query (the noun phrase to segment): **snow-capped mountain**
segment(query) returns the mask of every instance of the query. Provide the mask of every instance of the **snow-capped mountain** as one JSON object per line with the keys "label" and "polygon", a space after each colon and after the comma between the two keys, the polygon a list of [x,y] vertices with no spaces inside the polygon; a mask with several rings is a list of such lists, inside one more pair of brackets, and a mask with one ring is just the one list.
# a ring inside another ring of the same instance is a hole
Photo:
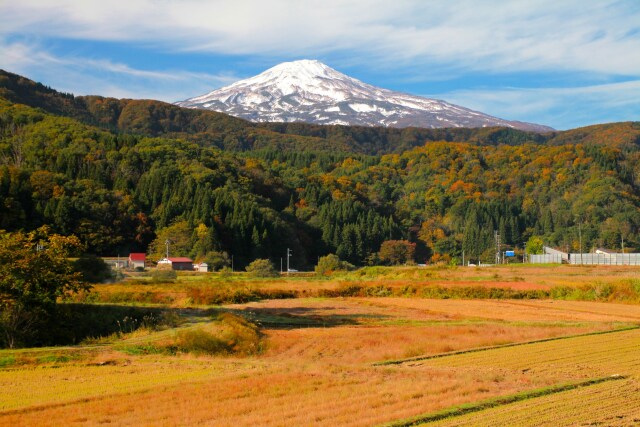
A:
{"label": "snow-capped mountain", "polygon": [[553,130],[545,126],[521,122],[504,120],[443,101],[416,96],[375,87],[341,73],[316,60],[301,60],[279,64],[256,76],[213,91],[207,94],[175,103],[182,107],[207,109],[226,113],[255,122],[302,122],[322,124],[404,127],[423,127],[427,128],[505,126],[524,130],[545,131]]}

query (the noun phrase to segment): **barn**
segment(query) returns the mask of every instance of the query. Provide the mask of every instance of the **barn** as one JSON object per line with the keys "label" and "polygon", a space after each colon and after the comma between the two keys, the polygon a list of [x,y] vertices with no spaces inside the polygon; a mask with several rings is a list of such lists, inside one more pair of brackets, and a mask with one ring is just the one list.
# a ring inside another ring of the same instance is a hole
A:
{"label": "barn", "polygon": [[172,257],[168,258],[164,258],[158,262],[158,268],[163,269],[168,269],[186,271],[191,271],[194,269],[193,262],[190,258],[182,257]]}

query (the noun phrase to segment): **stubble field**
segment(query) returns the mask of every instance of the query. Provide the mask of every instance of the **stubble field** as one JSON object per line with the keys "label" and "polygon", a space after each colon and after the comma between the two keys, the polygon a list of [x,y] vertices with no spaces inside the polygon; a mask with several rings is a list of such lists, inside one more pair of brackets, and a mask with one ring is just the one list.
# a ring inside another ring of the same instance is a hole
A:
{"label": "stubble field", "polygon": [[[212,307],[188,301],[191,286],[216,286],[215,275],[180,277],[177,284],[125,284],[97,287],[100,294],[152,292],[157,288],[176,299],[164,305],[183,321],[163,330],[140,330],[70,347],[0,351],[0,425],[335,425],[358,426],[381,425],[587,425],[637,425],[640,421],[640,322],[640,305],[615,301],[581,301],[549,298],[531,299],[424,298],[419,294],[347,297],[319,291],[346,288],[345,283],[379,287],[467,286],[469,282],[488,288],[512,284],[530,289],[633,283],[640,270],[620,267],[603,270],[569,267],[510,267],[489,269],[405,269],[358,273],[326,279],[296,278],[257,281],[237,276],[218,286],[295,291],[296,298],[266,299]],[[183,341],[204,332],[219,336],[223,351],[180,351]]]}

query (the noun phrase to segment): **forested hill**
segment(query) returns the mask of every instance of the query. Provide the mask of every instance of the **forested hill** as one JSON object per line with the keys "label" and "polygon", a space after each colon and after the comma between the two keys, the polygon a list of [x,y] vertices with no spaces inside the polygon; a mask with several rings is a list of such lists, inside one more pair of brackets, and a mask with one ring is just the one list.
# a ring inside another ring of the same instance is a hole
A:
{"label": "forested hill", "polygon": [[[181,109],[165,103],[64,95],[5,72],[0,77],[0,230],[33,229],[46,223],[57,233],[78,235],[89,251],[101,255],[126,255],[130,251],[146,251],[159,257],[163,241],[170,237],[174,255],[189,256],[220,265],[233,254],[237,268],[256,258],[270,258],[278,263],[288,247],[293,249],[293,268],[311,267],[320,255],[332,252],[355,264],[373,263],[383,240],[408,239],[417,244],[417,262],[446,260],[466,252],[468,258],[491,260],[494,229],[499,231],[505,244],[521,247],[531,236],[540,236],[549,244],[577,250],[580,227],[584,249],[599,246],[617,248],[623,236],[626,248],[640,247],[640,123],[619,123],[541,135],[503,129],[405,130],[288,124],[255,125],[217,113]],[[401,146],[414,148],[393,152]]]}
{"label": "forested hill", "polygon": [[181,138],[205,145],[236,151],[267,148],[292,151],[315,150],[339,151],[373,155],[400,152],[435,141],[464,142],[480,145],[518,145],[528,143],[553,145],[569,143],[581,143],[640,144],[640,128],[638,123],[619,123],[595,126],[562,132],[536,133],[507,128],[445,128],[441,129],[393,128],[350,126],[324,126],[301,123],[273,123],[257,124],[216,112],[183,108],[159,101],[106,98],[98,96],[78,96],[61,93],[21,76],[0,70],[0,96],[13,102],[40,108],[52,114],[74,118],[84,123],[123,133]]}

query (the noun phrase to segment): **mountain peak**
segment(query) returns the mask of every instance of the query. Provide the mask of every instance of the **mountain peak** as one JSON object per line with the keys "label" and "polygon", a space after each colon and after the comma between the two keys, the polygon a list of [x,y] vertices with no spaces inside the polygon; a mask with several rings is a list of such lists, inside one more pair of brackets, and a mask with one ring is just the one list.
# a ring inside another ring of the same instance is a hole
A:
{"label": "mountain peak", "polygon": [[[300,90],[311,92],[322,92],[320,88],[329,81],[335,81],[349,79],[349,77],[331,68],[319,61],[306,59],[281,63],[251,78],[237,82],[228,87],[238,89],[256,87],[277,89],[282,96],[290,95]],[[210,95],[219,91],[215,91],[206,95]]]}
{"label": "mountain peak", "polygon": [[499,126],[538,131],[553,130],[545,126],[504,120],[442,101],[387,90],[367,84],[339,72],[317,60],[303,59],[279,64],[257,75],[203,95],[176,103],[184,107],[214,110],[257,122],[305,122],[309,123],[375,126],[439,128],[444,127],[476,127]]}
{"label": "mountain peak", "polygon": [[326,74],[328,70],[335,71],[323,63],[317,60],[305,59],[281,63],[265,71],[265,73],[271,72],[294,73],[304,72],[320,76]]}

